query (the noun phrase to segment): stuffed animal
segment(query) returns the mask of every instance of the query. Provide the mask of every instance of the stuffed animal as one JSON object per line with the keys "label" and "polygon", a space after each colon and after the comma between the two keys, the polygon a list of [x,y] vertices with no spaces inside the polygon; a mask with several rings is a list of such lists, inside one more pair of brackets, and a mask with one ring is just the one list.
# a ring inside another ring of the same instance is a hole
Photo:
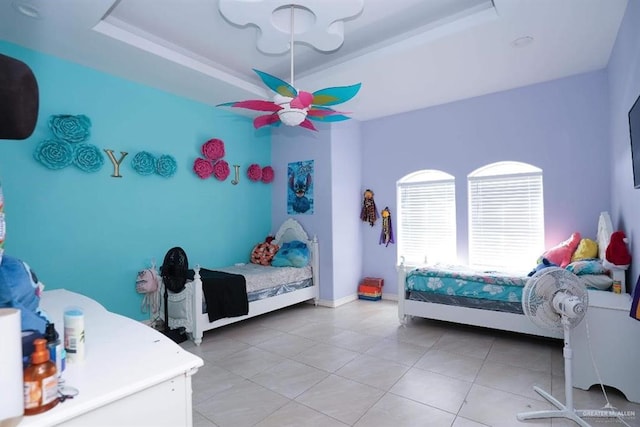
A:
{"label": "stuffed animal", "polygon": [[578,232],[574,232],[568,239],[546,251],[538,262],[541,262],[542,258],[546,258],[551,262],[564,268],[571,263],[571,259],[581,240],[581,234]]}
{"label": "stuffed animal", "polygon": [[607,261],[617,266],[628,266],[631,262],[631,256],[627,247],[627,239],[623,231],[616,231],[611,234],[610,242],[606,250],[605,256]]}
{"label": "stuffed animal", "polygon": [[21,312],[22,331],[35,330],[44,333],[48,319],[44,312],[41,311],[39,307],[40,296],[44,286],[26,263],[16,258],[5,253],[0,264],[0,308],[18,308]]}
{"label": "stuffed animal", "polygon": [[540,262],[528,275],[529,278],[539,271],[549,267],[557,267],[557,265],[553,263],[546,258],[542,258]]}

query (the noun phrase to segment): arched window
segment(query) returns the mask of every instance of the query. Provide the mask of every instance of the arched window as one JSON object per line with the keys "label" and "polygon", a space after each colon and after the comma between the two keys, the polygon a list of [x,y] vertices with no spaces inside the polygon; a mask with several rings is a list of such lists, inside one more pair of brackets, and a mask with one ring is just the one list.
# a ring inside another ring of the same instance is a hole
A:
{"label": "arched window", "polygon": [[469,264],[474,267],[497,270],[518,271],[528,271],[544,249],[543,173],[541,169],[526,163],[507,161],[490,164],[480,168],[468,175],[469,213]]}
{"label": "arched window", "polygon": [[399,262],[403,256],[405,264],[412,265],[440,262],[456,262],[456,221],[455,198],[455,178],[451,175],[439,170],[423,170],[407,175],[397,182],[398,219],[397,224],[398,250]]}

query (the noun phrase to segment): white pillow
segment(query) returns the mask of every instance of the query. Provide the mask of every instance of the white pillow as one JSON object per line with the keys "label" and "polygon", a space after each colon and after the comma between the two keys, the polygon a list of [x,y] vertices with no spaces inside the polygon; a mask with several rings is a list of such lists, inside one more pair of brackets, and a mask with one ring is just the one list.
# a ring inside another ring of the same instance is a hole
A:
{"label": "white pillow", "polygon": [[602,290],[608,290],[612,286],[613,282],[612,278],[605,274],[589,274],[578,276],[583,282],[587,288]]}

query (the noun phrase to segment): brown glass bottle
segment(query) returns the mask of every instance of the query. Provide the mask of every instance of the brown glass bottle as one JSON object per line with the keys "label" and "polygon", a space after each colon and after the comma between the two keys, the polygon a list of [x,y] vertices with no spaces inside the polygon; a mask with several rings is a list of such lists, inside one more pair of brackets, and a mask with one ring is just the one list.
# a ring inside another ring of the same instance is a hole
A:
{"label": "brown glass bottle", "polygon": [[24,403],[25,407],[24,412],[25,415],[34,415],[48,410],[54,407],[58,402],[58,387],[57,372],[55,364],[49,360],[49,351],[46,346],[47,342],[45,339],[36,339],[34,342],[34,350],[31,356],[29,366],[25,368],[23,377],[24,383]]}

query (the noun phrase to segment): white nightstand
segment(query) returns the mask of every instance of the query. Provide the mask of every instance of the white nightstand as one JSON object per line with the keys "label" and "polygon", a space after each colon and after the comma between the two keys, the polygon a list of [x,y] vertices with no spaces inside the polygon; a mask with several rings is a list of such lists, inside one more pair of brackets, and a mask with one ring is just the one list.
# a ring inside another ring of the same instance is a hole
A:
{"label": "white nightstand", "polygon": [[637,360],[640,353],[640,322],[630,317],[631,294],[617,294],[606,291],[589,290],[589,305],[585,319],[571,332],[571,342],[573,350],[573,382],[574,386],[585,390],[595,384],[599,384],[589,351],[593,351],[593,357],[600,373],[603,384],[620,390],[629,401],[640,403],[640,381],[637,374]]}

